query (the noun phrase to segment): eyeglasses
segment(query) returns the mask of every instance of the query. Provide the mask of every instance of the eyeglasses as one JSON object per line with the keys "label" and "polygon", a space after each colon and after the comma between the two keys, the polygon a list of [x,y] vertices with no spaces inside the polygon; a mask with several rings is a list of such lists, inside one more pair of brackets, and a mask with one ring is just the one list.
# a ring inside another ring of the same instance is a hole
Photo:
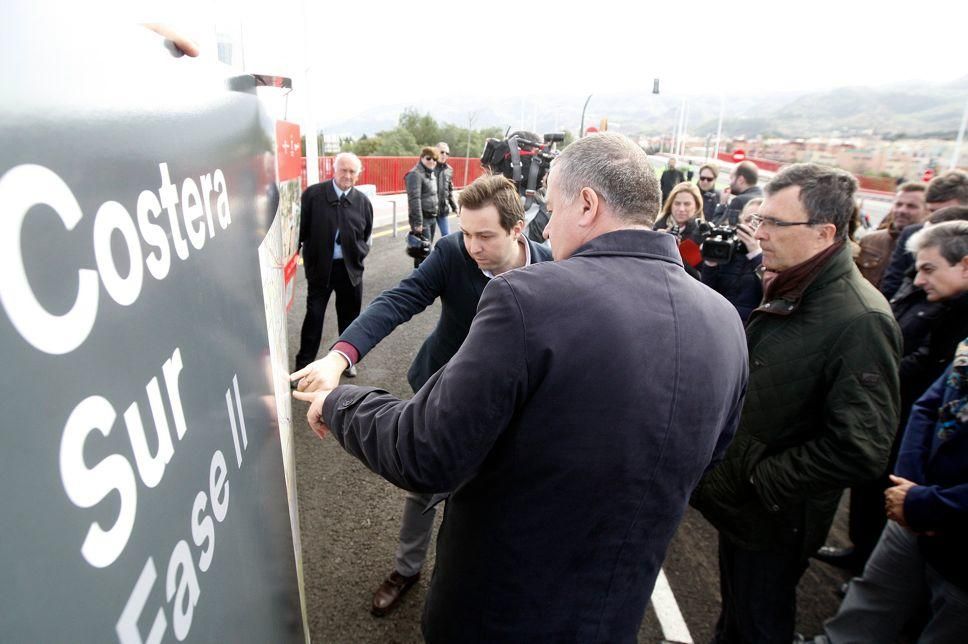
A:
{"label": "eyeglasses", "polygon": [[445,151],[440,151],[439,154],[442,155],[448,155],[449,157],[449,152]]}
{"label": "eyeglasses", "polygon": [[749,218],[750,226],[755,230],[762,226],[768,228],[772,228],[776,227],[781,228],[804,225],[814,225],[818,222],[807,221],[797,222],[788,222],[779,220],[773,217],[764,216],[754,213]]}
{"label": "eyeglasses", "polygon": [[699,179],[701,181],[714,181],[716,177],[700,176]]}
{"label": "eyeglasses", "polygon": [[433,157],[429,156],[425,156],[424,159],[424,160],[429,161],[435,161],[437,160]]}

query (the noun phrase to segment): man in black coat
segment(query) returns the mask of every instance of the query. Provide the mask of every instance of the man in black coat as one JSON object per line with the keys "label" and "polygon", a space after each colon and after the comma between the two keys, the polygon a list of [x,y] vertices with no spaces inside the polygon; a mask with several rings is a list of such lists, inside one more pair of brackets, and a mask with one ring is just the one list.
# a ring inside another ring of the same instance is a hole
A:
{"label": "man in black coat", "polygon": [[[307,418],[321,436],[329,428],[337,441],[374,471],[407,490],[451,493],[438,539],[437,562],[424,611],[423,632],[427,642],[634,642],[665,553],[698,478],[723,452],[737,425],[747,377],[746,350],[742,326],[729,303],[685,273],[673,236],[649,230],[659,206],[659,187],[643,149],[619,134],[594,134],[570,144],[551,166],[547,203],[553,214],[546,230],[555,260],[504,273],[487,284],[469,334],[457,354],[407,402],[378,389],[342,386],[315,396],[296,391],[297,398],[314,399]],[[694,404],[694,391],[704,390],[703,405]]]}
{"label": "man in black coat", "polygon": [[438,183],[437,190],[438,201],[437,222],[441,237],[445,237],[450,234],[448,219],[450,212],[457,213],[458,209],[453,194],[454,190],[453,179],[453,169],[448,163],[450,156],[449,144],[441,140],[436,146],[439,155],[439,159],[434,169],[434,173]]}
{"label": "man in black coat", "polygon": [[359,314],[362,306],[362,279],[364,268],[364,259],[368,253],[373,223],[373,207],[367,196],[354,189],[362,168],[359,158],[353,153],[341,153],[334,159],[334,178],[309,187],[302,196],[299,242],[301,246],[308,286],[306,314],[301,332],[300,346],[295,362],[297,371],[315,359],[321,340],[325,312],[331,294],[335,291],[338,328],[341,334]]}
{"label": "man in black coat", "polygon": [[[889,461],[882,474],[876,479],[851,488],[849,534],[853,546],[846,548],[823,546],[815,556],[818,560],[860,574],[876,545],[886,522],[883,506],[884,493],[891,485],[890,479],[912,407],[949,364],[959,343],[968,335],[968,294],[962,281],[938,278],[962,272],[968,276],[968,207],[954,206],[937,212],[908,244],[918,248],[916,270],[913,280],[906,279],[891,301],[892,310],[902,331],[903,351],[899,369],[901,412]],[[960,227],[960,233],[951,227]]]}
{"label": "man in black coat", "polygon": [[740,214],[748,202],[754,199],[763,197],[763,191],[758,185],[758,168],[752,161],[743,161],[735,166],[730,175],[730,182],[729,189],[721,192],[721,202],[717,207],[712,218],[713,222],[717,225],[737,225]]}
{"label": "man in black coat", "polygon": [[670,157],[667,163],[667,167],[662,173],[660,179],[661,195],[663,205],[674,187],[685,180],[682,172],[676,168],[677,162],[674,157]]}
{"label": "man in black coat", "polygon": [[[438,297],[441,301],[441,315],[436,327],[423,344],[409,369],[408,380],[415,392],[457,352],[469,332],[481,295],[490,280],[512,269],[551,259],[551,251],[521,234],[525,224],[523,207],[514,182],[501,176],[485,176],[478,179],[461,193],[460,233],[442,238],[428,257],[410,276],[395,287],[384,292],[371,302],[359,318],[343,332],[328,356],[292,376],[301,380],[299,390],[310,391],[337,387],[342,371],[357,362],[397,327],[432,305]],[[435,516],[432,495],[410,492],[405,503],[394,569],[374,594],[370,612],[382,617],[395,608],[402,597],[419,578],[432,536]]]}

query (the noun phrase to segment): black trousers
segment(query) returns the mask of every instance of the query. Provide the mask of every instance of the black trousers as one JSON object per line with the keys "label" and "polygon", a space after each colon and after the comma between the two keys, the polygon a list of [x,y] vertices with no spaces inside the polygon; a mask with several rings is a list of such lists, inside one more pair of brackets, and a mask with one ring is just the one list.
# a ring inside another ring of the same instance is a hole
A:
{"label": "black trousers", "polygon": [[854,547],[854,555],[857,561],[857,572],[863,568],[874,549],[886,524],[886,519],[884,495],[885,490],[892,485],[886,475],[876,480],[852,487],[850,491],[850,502],[848,524],[850,539]]}
{"label": "black trousers", "polygon": [[337,316],[338,330],[340,334],[359,316],[362,306],[362,279],[358,285],[352,285],[342,259],[333,261],[329,285],[309,282],[308,287],[306,313],[301,332],[300,348],[296,356],[295,369],[298,370],[315,360],[321,341],[325,313],[331,294],[335,291],[336,297],[335,305]]}
{"label": "black trousers", "polygon": [[808,564],[802,557],[797,546],[785,551],[748,551],[719,536],[719,560],[722,608],[712,641],[717,644],[789,644],[794,638],[796,612],[796,588]]}
{"label": "black trousers", "polygon": [[886,469],[876,480],[856,485],[850,489],[850,502],[848,523],[850,539],[853,545],[858,567],[855,573],[860,573],[878,542],[887,522],[885,508],[884,492],[893,485],[889,478],[889,474],[893,473],[912,404],[902,396],[902,406],[899,426],[894,438]]}

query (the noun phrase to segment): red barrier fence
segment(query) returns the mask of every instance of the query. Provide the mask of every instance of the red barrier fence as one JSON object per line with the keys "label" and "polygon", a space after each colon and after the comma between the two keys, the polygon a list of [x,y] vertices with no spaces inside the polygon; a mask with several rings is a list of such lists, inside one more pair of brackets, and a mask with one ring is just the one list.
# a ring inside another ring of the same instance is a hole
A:
{"label": "red barrier fence", "polygon": [[[893,194],[896,188],[895,182],[894,178],[886,177],[859,175],[854,175],[858,181],[860,190],[886,192]],[[748,157],[744,159],[753,162],[759,169],[777,172],[784,166],[788,164],[766,159]],[[734,163],[731,153],[719,153],[718,158],[722,161],[729,163]]]}
{"label": "red barrier fence", "polygon": [[[405,192],[404,176],[418,161],[419,157],[360,157],[363,167],[359,183],[376,185],[377,194],[388,194]],[[449,158],[448,163],[453,170],[453,179],[456,189],[464,186],[465,167],[467,169],[467,183],[484,173],[478,158]],[[333,157],[318,157],[320,181],[333,178]],[[302,184],[304,190],[307,186],[306,157],[302,158]]]}
{"label": "red barrier fence", "polygon": [[[746,157],[745,161],[752,161],[759,169],[777,172],[784,164],[771,160],[748,157]],[[732,153],[726,153],[720,152],[718,156],[718,160],[730,163],[735,163]]]}

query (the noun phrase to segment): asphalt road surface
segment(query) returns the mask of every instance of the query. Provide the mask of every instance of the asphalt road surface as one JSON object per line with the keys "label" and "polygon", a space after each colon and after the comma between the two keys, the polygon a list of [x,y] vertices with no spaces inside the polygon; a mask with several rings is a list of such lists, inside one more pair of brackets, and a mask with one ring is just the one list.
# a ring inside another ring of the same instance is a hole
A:
{"label": "asphalt road surface", "polygon": [[[308,404],[293,401],[298,494],[309,629],[314,643],[421,643],[420,626],[421,609],[433,567],[432,551],[422,578],[394,613],[382,619],[369,614],[372,593],[392,569],[404,493],[365,468],[359,461],[345,453],[331,437],[320,441],[309,428],[305,418]],[[689,509],[669,549],[664,568],[671,590],[688,630],[688,638],[677,634],[672,641],[709,642],[719,609],[718,573],[715,530],[697,513]],[[359,377],[343,383],[378,386],[400,397],[412,396],[405,376],[410,363],[440,314],[437,304],[399,328],[375,348],[359,365]],[[810,635],[818,633],[823,621],[835,612],[840,600],[835,591],[848,576],[825,565],[813,561],[800,584],[798,596],[798,631]],[[390,288],[412,271],[412,260],[404,254],[402,237],[376,236],[364,275],[364,305],[385,289]],[[298,351],[299,333],[305,310],[306,286],[302,269],[297,278],[296,299],[288,320],[290,362]],[[639,643],[668,641],[654,608],[649,607],[639,633]],[[327,314],[320,356],[337,339],[335,313],[332,301]],[[845,537],[843,510],[839,515],[829,540],[843,545]],[[451,230],[458,230],[457,218],[451,218]],[[659,608],[668,616],[666,602]]]}

